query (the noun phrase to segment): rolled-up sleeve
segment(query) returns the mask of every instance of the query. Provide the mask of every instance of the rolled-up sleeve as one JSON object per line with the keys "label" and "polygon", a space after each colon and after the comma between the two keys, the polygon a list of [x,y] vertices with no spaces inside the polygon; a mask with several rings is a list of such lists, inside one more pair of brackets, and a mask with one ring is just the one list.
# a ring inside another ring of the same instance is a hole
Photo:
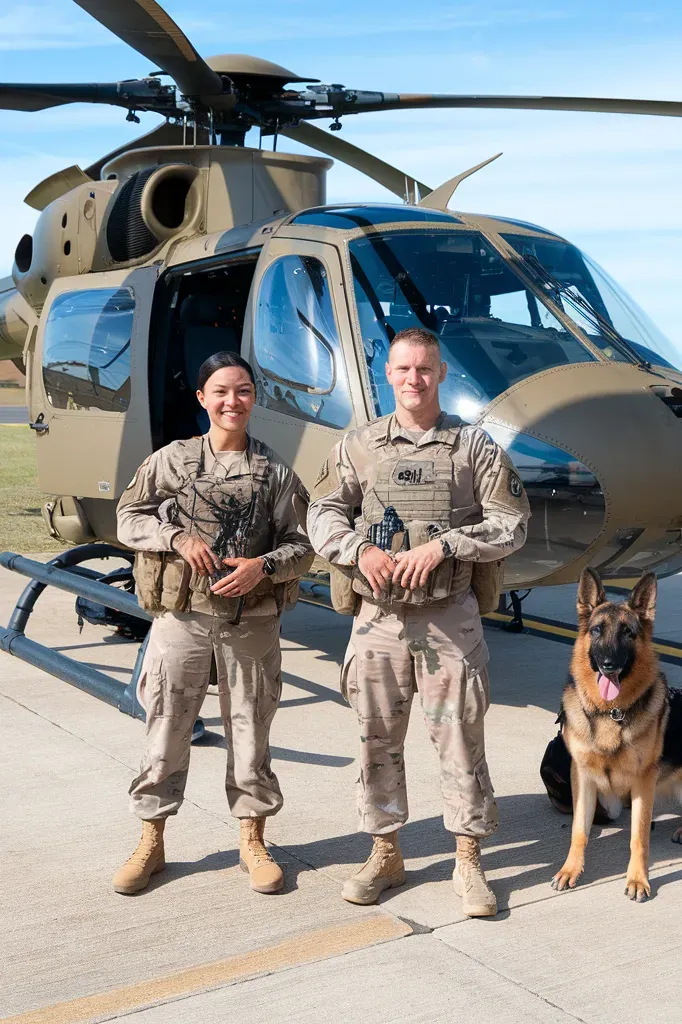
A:
{"label": "rolled-up sleeve", "polygon": [[361,505],[363,496],[361,485],[348,451],[348,439],[345,439],[336,445],[325,462],[316,482],[313,499],[308,510],[308,532],[315,551],[329,562],[341,565],[356,565],[359,549],[366,540],[354,530],[353,519],[354,509]]}
{"label": "rolled-up sleeve", "polygon": [[523,485],[509,456],[480,428],[472,428],[469,438],[475,500],[482,510],[480,522],[455,528],[442,534],[452,549],[454,557],[463,561],[490,562],[506,557],[522,547],[526,539],[530,508]]}
{"label": "rolled-up sleeve", "polygon": [[117,535],[120,542],[131,549],[143,551],[171,551],[173,538],[184,531],[177,524],[164,519],[160,513],[162,504],[175,496],[178,491],[178,479],[168,465],[161,450],[150,456],[138,469],[133,479],[121,496],[117,508]]}
{"label": "rolled-up sleeve", "polygon": [[292,470],[279,463],[275,469],[273,504],[274,550],[267,555],[276,563],[276,571],[272,578],[274,583],[283,582],[301,576],[310,568],[314,558],[314,552],[306,531],[306,518],[309,500],[309,495],[299,478]]}

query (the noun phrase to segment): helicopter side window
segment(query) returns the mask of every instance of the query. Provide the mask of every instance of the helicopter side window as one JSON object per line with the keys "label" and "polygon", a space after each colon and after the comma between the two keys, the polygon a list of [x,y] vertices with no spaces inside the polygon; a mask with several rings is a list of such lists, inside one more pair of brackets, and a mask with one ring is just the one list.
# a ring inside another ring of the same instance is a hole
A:
{"label": "helicopter side window", "polygon": [[279,258],[267,269],[262,279],[255,311],[254,338],[258,401],[263,406],[306,420],[337,428],[346,427],[351,420],[352,408],[346,372],[326,269],[318,258],[292,255]]}
{"label": "helicopter side window", "polygon": [[65,293],[56,297],[49,311],[43,338],[43,377],[45,390],[51,405],[58,409],[92,410],[123,413],[130,403],[130,352],[135,305],[134,293],[130,287],[114,289],[92,289]]}

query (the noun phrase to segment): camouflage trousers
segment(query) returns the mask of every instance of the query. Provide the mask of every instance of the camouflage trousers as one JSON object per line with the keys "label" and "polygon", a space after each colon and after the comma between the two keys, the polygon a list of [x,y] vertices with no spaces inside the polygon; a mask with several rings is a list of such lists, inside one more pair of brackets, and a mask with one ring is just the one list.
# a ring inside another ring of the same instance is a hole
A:
{"label": "camouflage trousers", "polygon": [[140,773],[130,786],[131,811],[144,820],[158,819],[177,813],[182,803],[188,773],[192,728],[201,708],[209,682],[212,654],[216,660],[220,707],[227,743],[226,793],[232,815],[238,818],[276,814],[283,802],[278,781],[270,766],[269,731],[281,694],[281,658],[278,615],[259,615],[257,608],[245,613],[238,627],[220,617],[200,612],[182,613],[165,612],[153,621],[137,694],[147,713],[147,738]]}
{"label": "camouflage trousers", "polygon": [[404,746],[413,694],[418,689],[429,734],[439,756],[445,828],[455,833],[482,839],[494,832],[499,821],[485,755],[484,740],[484,717],[489,705],[488,655],[475,596],[470,592],[445,604],[422,608],[400,604],[386,609],[364,600],[354,623],[342,673],[342,690],[358,715],[361,735],[358,795],[359,830],[374,834],[388,833],[405,823],[408,817]]}

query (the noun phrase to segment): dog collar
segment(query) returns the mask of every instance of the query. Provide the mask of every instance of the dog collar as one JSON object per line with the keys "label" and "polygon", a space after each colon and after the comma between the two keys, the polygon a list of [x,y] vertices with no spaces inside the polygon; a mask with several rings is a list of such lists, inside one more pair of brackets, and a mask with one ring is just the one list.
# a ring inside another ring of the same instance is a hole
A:
{"label": "dog collar", "polygon": [[614,707],[608,712],[611,719],[618,723],[622,723],[625,717],[625,713],[622,709],[618,707]]}

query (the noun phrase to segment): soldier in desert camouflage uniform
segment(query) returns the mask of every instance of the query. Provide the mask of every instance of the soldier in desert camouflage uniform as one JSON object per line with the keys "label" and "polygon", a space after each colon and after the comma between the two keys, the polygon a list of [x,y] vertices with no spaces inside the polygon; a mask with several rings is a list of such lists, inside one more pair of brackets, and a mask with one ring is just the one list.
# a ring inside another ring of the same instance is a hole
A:
{"label": "soldier in desert camouflage uniform", "polygon": [[156,452],[140,467],[118,505],[118,536],[122,543],[137,551],[135,573],[139,602],[155,614],[137,691],[147,715],[147,742],[140,773],[130,786],[131,810],[143,820],[143,835],[138,849],[114,877],[114,889],[125,894],[140,891],[164,865],[163,834],[166,816],[176,814],[182,802],[188,770],[192,729],[208,687],[212,658],[216,661],[221,712],[227,740],[226,792],[232,814],[241,820],[240,860],[257,892],[273,892],[282,887],[284,876],[263,845],[265,818],[281,809],[282,795],[270,763],[269,730],[281,693],[279,618],[282,608],[294,598],[297,579],[310,565],[314,556],[304,530],[308,496],[297,476],[268,447],[246,435],[246,426],[256,397],[252,371],[247,362],[231,353],[217,353],[200,368],[198,398],[212,421],[206,436],[177,441]]}
{"label": "soldier in desert camouflage uniform", "polygon": [[333,450],[320,474],[308,515],[308,531],[316,552],[345,573],[358,604],[342,673],[342,687],[359,718],[361,736],[358,800],[360,830],[373,834],[374,845],[369,861],[345,884],[342,896],[353,903],[374,903],[381,891],[406,880],[397,830],[408,817],[403,750],[413,692],[418,687],[429,734],[439,754],[445,827],[456,834],[455,888],[469,917],[496,914],[496,901],[480,866],[479,841],[497,828],[497,813],[485,756],[483,719],[489,705],[488,657],[477,598],[481,586],[501,578],[502,559],[524,544],[529,510],[525,492],[509,458],[484,431],[441,413],[437,391],[447,372],[436,338],[424,329],[409,329],[395,336],[390,348],[387,376],[394,389],[397,412],[347,434]]}

